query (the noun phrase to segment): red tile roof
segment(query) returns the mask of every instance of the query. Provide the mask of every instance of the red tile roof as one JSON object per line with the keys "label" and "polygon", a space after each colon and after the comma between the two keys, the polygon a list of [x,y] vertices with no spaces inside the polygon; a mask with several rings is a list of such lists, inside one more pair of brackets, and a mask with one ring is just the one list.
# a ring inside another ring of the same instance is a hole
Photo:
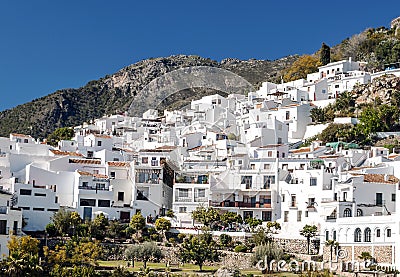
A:
{"label": "red tile roof", "polygon": [[311,151],[310,147],[302,147],[302,148],[290,150],[291,153],[297,154],[302,153],[306,153],[313,152],[320,148],[321,147],[317,147],[313,149],[315,150]]}
{"label": "red tile roof", "polygon": [[12,133],[11,135],[19,137],[22,137],[33,138],[29,135],[15,133]]}
{"label": "red tile roof", "polygon": [[364,177],[364,182],[375,183],[382,183],[391,184],[395,184],[399,183],[399,179],[396,177],[392,175],[386,175],[387,179],[385,181],[385,174],[365,174]]}
{"label": "red tile roof", "polygon": [[69,159],[69,163],[73,163],[88,164],[101,164],[101,161],[100,160],[96,160],[82,159]]}
{"label": "red tile roof", "polygon": [[54,149],[51,149],[53,150],[49,150],[55,155],[72,156],[82,157],[83,155],[80,153],[73,152],[67,151],[62,151]]}
{"label": "red tile roof", "polygon": [[83,171],[77,171],[79,175],[80,174],[82,176],[92,176],[99,179],[108,179],[108,176],[107,175],[99,174],[94,174],[89,172]]}
{"label": "red tile roof", "polygon": [[116,167],[129,167],[130,165],[130,163],[128,162],[111,161],[110,161],[108,163],[109,166]]}

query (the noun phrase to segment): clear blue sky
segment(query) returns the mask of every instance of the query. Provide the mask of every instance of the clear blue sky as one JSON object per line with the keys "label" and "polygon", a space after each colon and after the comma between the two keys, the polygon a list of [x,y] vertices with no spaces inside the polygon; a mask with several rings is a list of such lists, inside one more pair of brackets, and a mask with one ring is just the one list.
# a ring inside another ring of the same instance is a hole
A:
{"label": "clear blue sky", "polygon": [[296,0],[225,1],[219,0],[207,1],[144,1],[128,0],[114,1],[92,0],[71,0],[67,1],[41,0],[32,1],[6,0],[0,2],[0,110],[7,109],[53,92],[58,89],[79,87],[92,80],[111,74],[125,66],[143,59],[178,54],[194,54],[219,60],[229,57],[244,59],[254,58],[261,59],[275,59],[291,54],[313,53],[320,48],[322,41],[331,46],[354,34],[362,31],[369,27],[389,26],[390,20],[400,15],[400,0],[370,1],[300,1]]}

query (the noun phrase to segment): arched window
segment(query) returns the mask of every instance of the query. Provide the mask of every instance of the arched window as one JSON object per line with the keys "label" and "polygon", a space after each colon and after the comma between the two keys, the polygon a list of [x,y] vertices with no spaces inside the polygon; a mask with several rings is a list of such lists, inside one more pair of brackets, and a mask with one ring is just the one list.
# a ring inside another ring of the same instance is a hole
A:
{"label": "arched window", "polygon": [[361,242],[362,235],[361,234],[361,230],[360,228],[356,228],[354,234],[354,242]]}
{"label": "arched window", "polygon": [[363,211],[361,209],[357,209],[357,217],[363,216]]}
{"label": "arched window", "polygon": [[367,227],[364,232],[364,241],[367,242],[371,242],[371,229]]}
{"label": "arched window", "polygon": [[351,213],[352,213],[350,208],[346,208],[344,211],[343,216],[346,217],[351,217],[352,216]]}

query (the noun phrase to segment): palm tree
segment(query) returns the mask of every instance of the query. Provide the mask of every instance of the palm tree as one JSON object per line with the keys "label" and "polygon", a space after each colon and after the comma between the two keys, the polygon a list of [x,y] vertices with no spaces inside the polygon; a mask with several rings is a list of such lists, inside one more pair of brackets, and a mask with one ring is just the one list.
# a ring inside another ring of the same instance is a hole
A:
{"label": "palm tree", "polygon": [[339,245],[339,243],[334,240],[327,240],[325,243],[325,245],[330,247],[330,261],[332,261],[333,248],[335,248],[336,249]]}
{"label": "palm tree", "polygon": [[301,231],[300,229],[300,235],[306,237],[307,241],[307,254],[310,254],[310,244],[311,238],[316,236],[318,230],[317,226],[313,225],[305,225]]}

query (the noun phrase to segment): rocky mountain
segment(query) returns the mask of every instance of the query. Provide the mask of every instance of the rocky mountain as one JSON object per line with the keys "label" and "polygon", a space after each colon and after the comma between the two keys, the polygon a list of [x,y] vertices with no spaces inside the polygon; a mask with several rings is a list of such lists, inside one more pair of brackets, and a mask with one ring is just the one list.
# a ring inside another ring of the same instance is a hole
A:
{"label": "rocky mountain", "polygon": [[[44,138],[58,127],[75,126],[107,114],[121,113],[128,110],[135,96],[141,93],[142,89],[154,79],[174,70],[194,66],[207,66],[225,69],[237,74],[250,82],[253,86],[257,87],[264,81],[276,79],[280,71],[288,67],[296,60],[298,56],[290,56],[273,61],[252,59],[245,61],[234,59],[226,59],[220,62],[197,56],[178,55],[164,58],[155,58],[144,60],[126,67],[111,75],[106,76],[98,80],[91,81],[81,88],[73,89],[62,89],[48,95],[11,109],[0,112],[0,136],[7,136],[13,132],[28,134],[37,137]],[[190,89],[166,101],[165,106],[171,106],[175,108],[187,104],[190,100],[200,98],[204,95],[216,92],[209,90]],[[149,102],[143,103],[135,102],[132,109],[144,110],[155,107]]]}
{"label": "rocky mountain", "polygon": [[[395,76],[391,74],[387,74],[380,77],[376,78],[369,84],[361,85],[355,87],[352,92],[353,98],[355,98],[355,102],[357,105],[373,103],[380,104],[392,104],[396,100],[397,102],[400,95],[400,78]],[[379,101],[379,103],[376,102]]]}

